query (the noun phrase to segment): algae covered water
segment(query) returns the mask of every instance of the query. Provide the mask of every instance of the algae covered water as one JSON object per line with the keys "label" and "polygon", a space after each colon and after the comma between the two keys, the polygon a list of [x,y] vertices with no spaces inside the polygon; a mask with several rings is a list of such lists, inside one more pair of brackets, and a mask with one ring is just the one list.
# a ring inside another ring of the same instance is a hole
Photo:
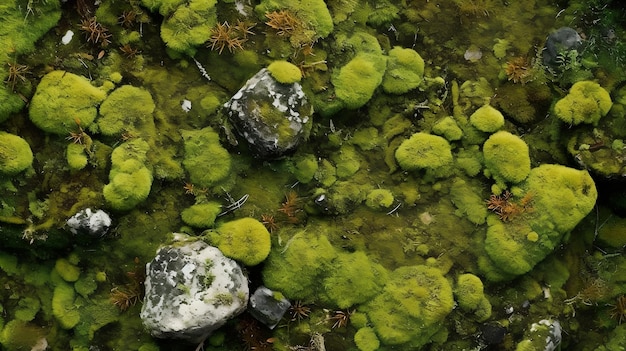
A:
{"label": "algae covered water", "polygon": [[626,243],[626,96],[624,11],[618,1],[380,0],[255,0],[6,1],[1,6],[0,168],[0,346],[6,350],[613,350],[626,347],[626,293],[623,248]]}

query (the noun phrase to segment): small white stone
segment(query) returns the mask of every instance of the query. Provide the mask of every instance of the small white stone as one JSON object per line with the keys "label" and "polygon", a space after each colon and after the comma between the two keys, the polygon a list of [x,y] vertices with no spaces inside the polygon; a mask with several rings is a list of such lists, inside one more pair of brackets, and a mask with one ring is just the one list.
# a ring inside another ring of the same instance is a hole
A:
{"label": "small white stone", "polygon": [[73,37],[74,33],[73,31],[69,30],[68,30],[64,36],[63,36],[61,40],[62,44],[66,45],[70,43]]}
{"label": "small white stone", "polygon": [[186,99],[182,102],[181,106],[182,110],[186,112],[189,112],[192,108],[192,102]]}

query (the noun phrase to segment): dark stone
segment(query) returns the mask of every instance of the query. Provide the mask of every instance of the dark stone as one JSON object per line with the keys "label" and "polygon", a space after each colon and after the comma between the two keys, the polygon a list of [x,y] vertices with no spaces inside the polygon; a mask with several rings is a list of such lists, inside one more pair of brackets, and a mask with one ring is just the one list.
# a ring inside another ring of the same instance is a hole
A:
{"label": "dark stone", "polygon": [[266,159],[277,159],[292,153],[300,143],[308,138],[312,125],[312,116],[313,110],[306,97],[299,83],[287,84],[281,84],[274,79],[267,69],[263,69],[249,79],[246,83],[224,106],[230,122],[239,135],[246,140],[252,152],[256,157]]}
{"label": "dark stone", "polygon": [[480,332],[479,339],[482,345],[496,345],[502,343],[506,334],[506,328],[497,323],[488,323],[480,325]]}
{"label": "dark stone", "polygon": [[573,50],[578,50],[582,45],[582,39],[578,33],[573,29],[569,27],[562,27],[549,35],[546,41],[543,52],[543,63],[548,66],[554,66],[558,65],[556,60],[558,55]]}
{"label": "dark stone", "polygon": [[264,324],[272,330],[277,325],[291,305],[289,301],[283,297],[278,298],[275,296],[273,291],[263,286],[257,288],[253,295],[249,298],[248,312],[256,319]]}

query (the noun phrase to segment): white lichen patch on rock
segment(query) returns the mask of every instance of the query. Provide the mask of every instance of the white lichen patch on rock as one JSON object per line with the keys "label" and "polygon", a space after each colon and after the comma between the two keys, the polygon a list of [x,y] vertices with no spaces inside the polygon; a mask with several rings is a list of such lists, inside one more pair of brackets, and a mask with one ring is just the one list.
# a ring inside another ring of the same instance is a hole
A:
{"label": "white lichen patch on rock", "polygon": [[146,293],[141,312],[141,317],[144,325],[154,337],[182,339],[192,342],[201,341],[232,318],[245,310],[249,295],[247,280],[238,264],[234,261],[224,256],[218,249],[200,241],[195,241],[160,248],[152,262],[147,264],[147,275],[145,283]]}

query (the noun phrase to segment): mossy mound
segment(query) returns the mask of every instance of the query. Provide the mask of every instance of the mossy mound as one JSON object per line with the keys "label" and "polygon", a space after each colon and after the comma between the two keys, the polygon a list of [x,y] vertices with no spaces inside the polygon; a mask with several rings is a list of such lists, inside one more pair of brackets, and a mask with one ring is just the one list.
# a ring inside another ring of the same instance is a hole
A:
{"label": "mossy mound", "polygon": [[530,171],[530,158],[528,145],[519,137],[503,130],[490,136],[484,144],[483,148],[484,162],[489,174],[498,184],[502,186],[506,183],[516,183],[520,182],[526,178]]}
{"label": "mossy mound", "polygon": [[581,81],[573,84],[567,95],[556,103],[553,109],[556,116],[564,122],[573,125],[577,125],[581,123],[586,123],[596,125],[602,117],[606,115],[611,108],[612,104],[611,98],[608,92],[597,83],[592,81]]}
{"label": "mossy mound", "polygon": [[377,87],[381,84],[385,68],[385,59],[383,55],[378,56],[372,54],[360,53],[344,66],[340,68],[337,74],[332,76],[332,80],[337,98],[341,100],[346,108],[351,109],[356,109],[366,104],[372,97]]}
{"label": "mossy mound", "polygon": [[87,128],[96,119],[98,106],[106,97],[106,92],[92,85],[86,78],[69,72],[57,70],[47,74],[42,78],[30,103],[29,116],[32,122],[43,131],[60,135],[66,135],[70,132],[78,129],[78,127]]}
{"label": "mossy mound", "polygon": [[267,68],[273,78],[280,83],[285,84],[292,84],[298,82],[302,79],[302,74],[299,68],[293,64],[289,62],[280,60],[282,61],[273,61]]}
{"label": "mossy mound", "polygon": [[215,221],[217,217],[221,212],[222,208],[220,204],[216,202],[210,202],[204,203],[195,204],[185,209],[181,213],[181,218],[185,224],[189,225],[193,227],[202,228],[208,228],[214,225]]}
{"label": "mossy mound", "polygon": [[386,285],[381,293],[363,306],[362,310],[366,312],[372,327],[383,345],[405,345],[414,349],[418,349],[432,341],[432,337],[442,329],[442,322],[448,314],[453,310],[454,304],[452,288],[439,269],[421,265],[401,267],[392,272]]}
{"label": "mossy mound", "polygon": [[412,49],[399,47],[395,47],[388,52],[387,67],[382,83],[382,87],[385,92],[393,94],[403,94],[418,87],[422,82],[424,78],[424,61],[418,53]]}
{"label": "mossy mound", "polygon": [[413,171],[422,169],[434,172],[436,174],[447,173],[453,162],[451,147],[447,140],[439,136],[429,134],[427,133],[419,132],[414,134],[408,139],[402,142],[395,153],[395,158],[401,168],[408,171]]}
{"label": "mossy mound", "polygon": [[[139,135],[138,130],[138,126],[142,125],[147,120],[151,121],[153,112],[155,108],[155,104],[150,93],[145,89],[128,85],[123,85],[109,94],[100,107],[100,117],[97,121],[98,128],[101,133],[108,136],[119,135],[125,132],[129,132],[133,135]],[[149,137],[149,135],[142,135],[142,137]]]}
{"label": "mossy mound", "polygon": [[504,117],[501,112],[496,109],[488,104],[477,109],[470,117],[470,123],[477,129],[483,132],[491,133],[495,132],[504,126]]}
{"label": "mossy mound", "polygon": [[30,167],[33,161],[33,154],[29,144],[22,138],[16,135],[0,131],[0,174],[13,175],[23,171]]}
{"label": "mossy mound", "polygon": [[184,158],[182,163],[185,169],[188,173],[191,181],[195,186],[209,188],[224,180],[230,174],[231,164],[231,159],[227,150],[222,147],[219,141],[219,135],[212,128],[208,127],[200,130],[182,130],[180,132],[184,142]]}
{"label": "mossy mound", "polygon": [[111,170],[109,176],[110,182],[103,187],[103,194],[105,199],[111,208],[121,211],[126,211],[131,209],[146,199],[149,195],[153,179],[152,172],[146,165],[149,146],[146,142],[141,139],[133,139],[122,144],[114,149],[111,155]]}
{"label": "mossy mound", "polygon": [[243,218],[236,220],[221,224],[216,230],[204,233],[211,244],[219,248],[225,256],[232,258],[239,261],[248,266],[254,266],[264,261],[270,253],[271,245],[270,234],[263,224],[257,220],[252,218]]}

